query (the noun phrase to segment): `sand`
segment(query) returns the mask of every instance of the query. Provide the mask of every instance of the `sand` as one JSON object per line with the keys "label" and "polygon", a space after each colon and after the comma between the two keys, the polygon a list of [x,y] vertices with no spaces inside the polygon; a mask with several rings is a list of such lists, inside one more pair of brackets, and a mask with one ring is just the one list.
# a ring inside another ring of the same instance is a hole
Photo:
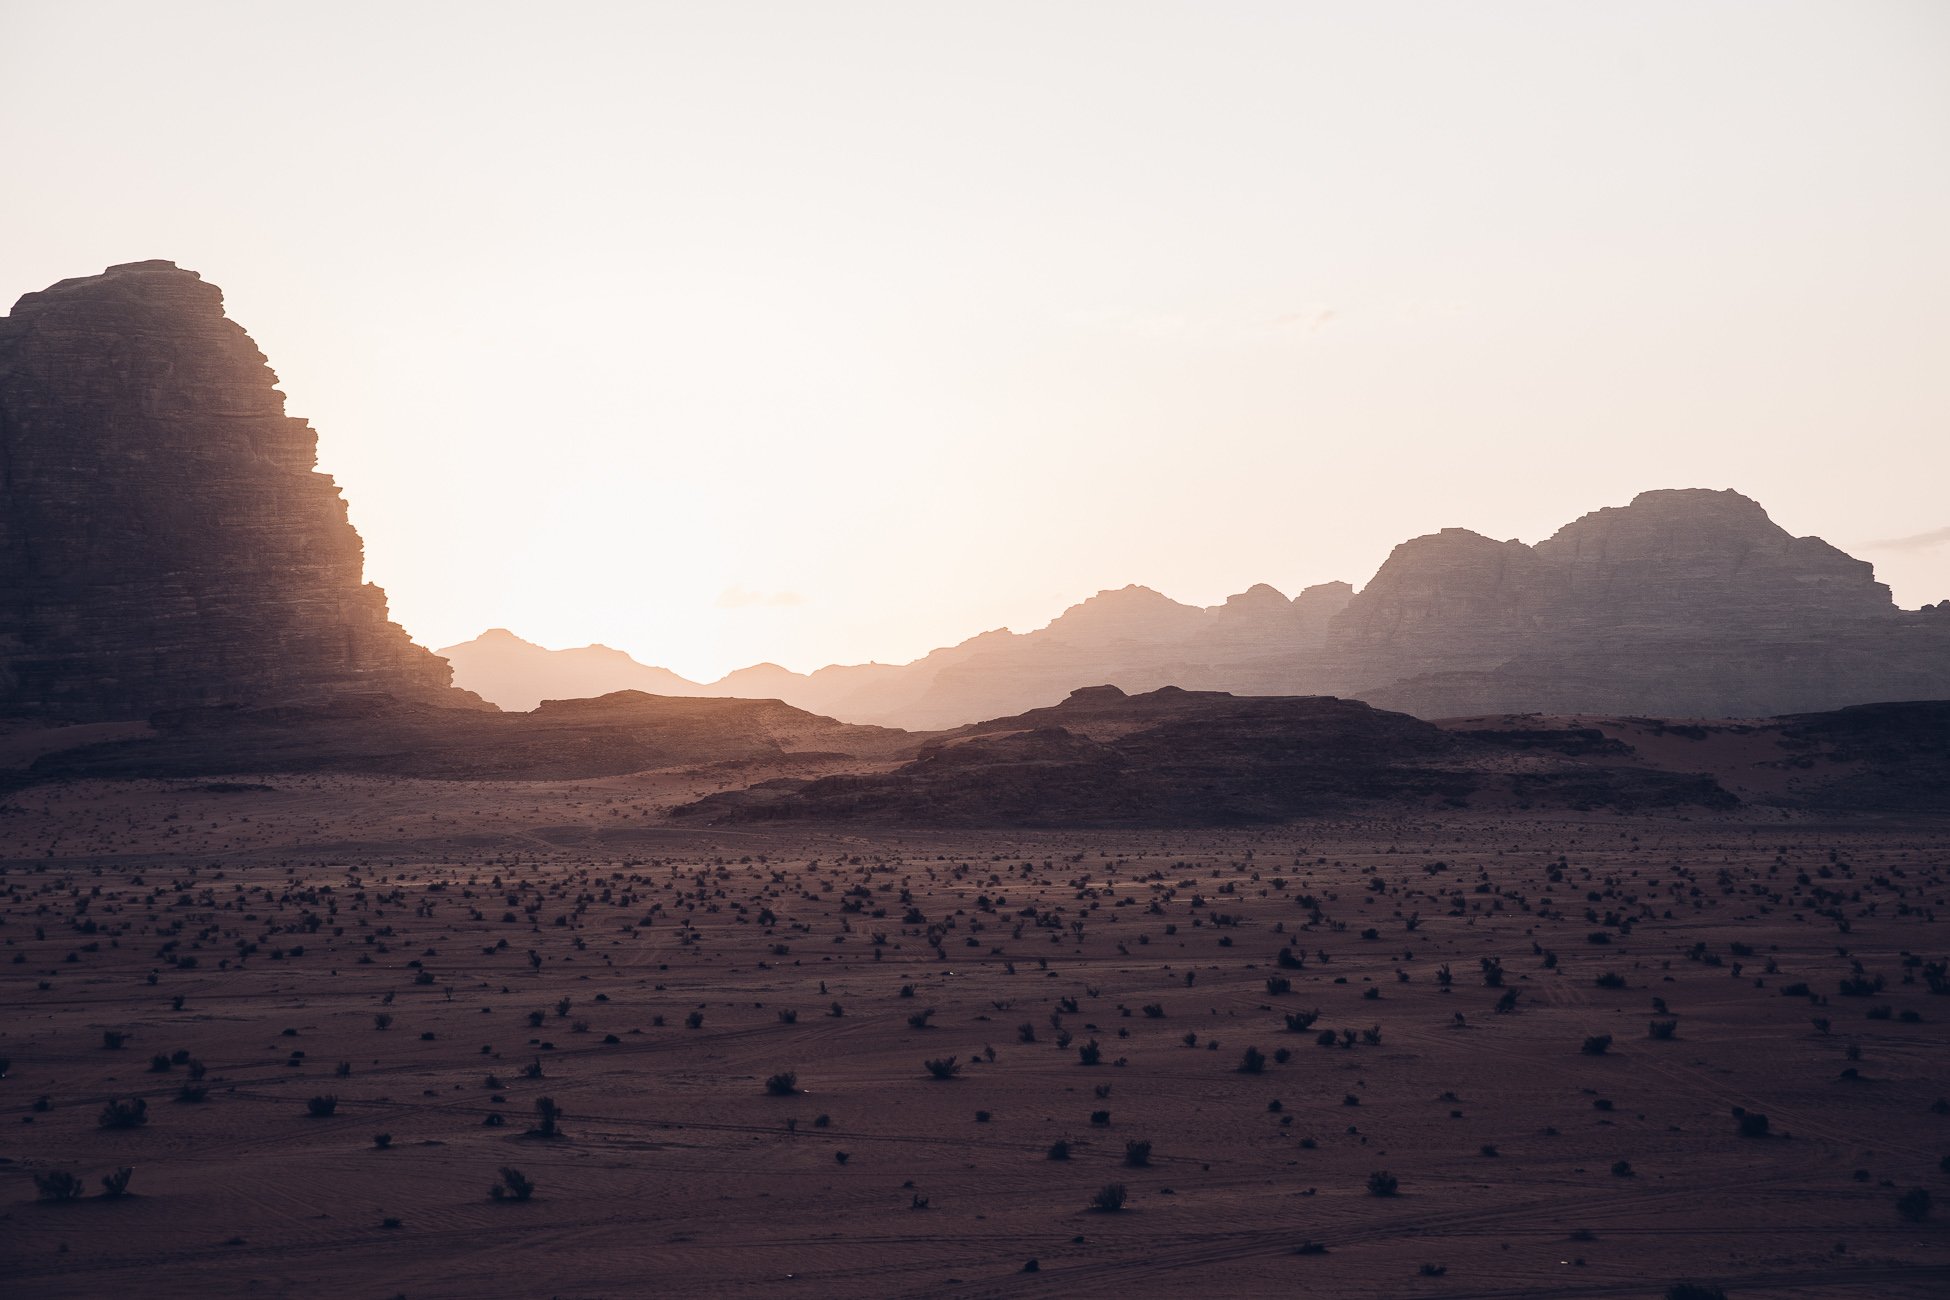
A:
{"label": "sand", "polygon": [[[315,777],[46,785],[8,795],[0,816],[0,1120],[0,1287],[8,1296],[255,1296],[1020,1295],[1655,1296],[1688,1279],[1741,1295],[1937,1296],[1949,1292],[1950,1002],[1927,987],[1950,919],[1950,824],[1781,817],[1429,814],[1243,831],[941,832],[673,827],[663,810],[732,781],[707,770],[573,783],[486,784]],[[34,1175],[84,1178],[85,1199],[39,1201]],[[532,1200],[490,1197],[505,1165],[533,1181]],[[115,1099],[147,1102],[145,1124],[101,1127]],[[1897,1210],[1910,1188],[1929,1189],[1938,1209],[1919,1223]],[[559,1137],[531,1136],[543,1096],[560,1106]],[[99,1197],[101,1175],[132,1167],[127,1197]],[[1768,1116],[1768,1136],[1741,1137],[1735,1107]],[[1121,1212],[1088,1208],[1109,1183],[1128,1189]],[[1881,976],[1879,994],[1843,997],[1842,981]],[[957,1077],[936,1080],[923,1063],[951,1057]]]}

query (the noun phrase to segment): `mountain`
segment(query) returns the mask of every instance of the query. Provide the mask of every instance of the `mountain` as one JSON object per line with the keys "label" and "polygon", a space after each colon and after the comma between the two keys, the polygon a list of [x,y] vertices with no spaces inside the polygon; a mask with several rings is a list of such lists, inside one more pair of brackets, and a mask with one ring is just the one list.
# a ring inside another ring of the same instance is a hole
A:
{"label": "mountain", "polygon": [[[929,731],[1054,704],[1080,685],[1107,682],[1138,693],[1166,686],[1257,695],[1333,694],[1428,718],[1529,711],[1759,718],[1877,701],[1950,697],[1950,604],[1900,611],[1868,565],[1813,537],[1795,537],[1774,523],[1759,504],[1735,492],[1690,489],[1644,492],[1627,505],[1588,513],[1533,547],[1453,527],[1401,543],[1361,591],[1339,582],[1309,587],[1292,600],[1262,584],[1211,608],[1189,607],[1139,585],[1099,593],[1029,634],[992,631],[908,664],[829,667],[808,675],[765,664],[695,689],[714,694],[777,698],[833,717]],[[469,666],[475,643],[452,649],[460,682],[505,705],[540,696],[535,686],[488,676]],[[619,688],[642,666],[625,659],[591,684]]]}
{"label": "mountain", "polygon": [[327,698],[376,692],[433,705],[489,707],[451,686],[452,670],[389,620],[384,592],[363,581],[363,547],[333,480],[315,470],[316,435],[304,420],[286,415],[276,376],[244,330],[224,315],[221,290],[167,261],[125,264],[24,296],[0,323],[0,714],[55,720],[138,718],[167,707]]}
{"label": "mountain", "polygon": [[1111,685],[1079,690],[1059,705],[972,726],[927,744],[913,760],[895,769],[766,781],[744,790],[711,795],[676,810],[681,818],[710,822],[805,820],[1028,826],[1248,824],[1388,807],[1437,811],[1485,800],[1506,805],[1638,808],[1686,805],[1727,808],[1738,801],[1710,777],[1618,762],[1610,749],[1596,762],[1552,747],[1507,743],[1492,729],[1461,733],[1355,701],[1324,697],[1243,697],[1167,687],[1133,697]]}
{"label": "mountain", "polygon": [[524,640],[505,629],[492,629],[473,640],[437,651],[451,664],[456,678],[480,695],[505,709],[529,711],[547,700],[582,699],[628,690],[666,696],[695,696],[707,693],[704,688],[666,669],[642,665],[622,651],[599,645],[555,651]]}
{"label": "mountain", "polygon": [[664,697],[626,690],[591,699],[551,701],[528,713],[456,710],[373,695],[262,708],[202,708],[159,712],[140,735],[117,736],[40,755],[12,777],[18,782],[60,778],[160,778],[267,773],[363,773],[449,780],[570,780],[622,775],[658,769],[755,760],[876,759],[913,752],[915,740],[904,732],[840,723],[770,700]]}

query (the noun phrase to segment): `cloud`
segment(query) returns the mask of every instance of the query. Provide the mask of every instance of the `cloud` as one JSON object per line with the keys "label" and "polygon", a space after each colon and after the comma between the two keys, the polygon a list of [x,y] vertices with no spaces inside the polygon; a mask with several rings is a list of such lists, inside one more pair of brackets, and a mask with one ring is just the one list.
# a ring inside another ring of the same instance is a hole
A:
{"label": "cloud", "polygon": [[770,593],[763,593],[734,585],[721,592],[715,603],[717,607],[725,609],[796,606],[806,604],[805,598],[797,592],[783,590]]}
{"label": "cloud", "polygon": [[1950,544],[1950,527],[1945,527],[1903,537],[1865,543],[1863,549],[1903,551],[1923,550]]}

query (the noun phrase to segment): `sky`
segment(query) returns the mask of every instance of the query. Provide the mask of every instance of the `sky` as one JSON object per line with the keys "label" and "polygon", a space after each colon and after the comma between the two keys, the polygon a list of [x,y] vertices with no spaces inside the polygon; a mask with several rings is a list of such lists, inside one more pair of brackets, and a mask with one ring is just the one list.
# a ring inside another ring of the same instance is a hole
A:
{"label": "sky", "polygon": [[1137,582],[1201,605],[1258,583],[1366,582],[1396,542],[1450,525],[1533,542],[1581,514],[1659,487],[1738,488],[1796,534],[1816,533],[1871,562],[1906,607],[1950,597],[1950,6],[1932,0],[1337,3],[535,3],[234,4],[0,0],[0,301],[123,261],[168,258],[214,282],[280,374],[291,412],[311,420],[397,620],[434,648],[500,625],[550,647],[602,642],[703,680],[749,663],[901,662],[994,626],[1030,630],[1096,590]]}

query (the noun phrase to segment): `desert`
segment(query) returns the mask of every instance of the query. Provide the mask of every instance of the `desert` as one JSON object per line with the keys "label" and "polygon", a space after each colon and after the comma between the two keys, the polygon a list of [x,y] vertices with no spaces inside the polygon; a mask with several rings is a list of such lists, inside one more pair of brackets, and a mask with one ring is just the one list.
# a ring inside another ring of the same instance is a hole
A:
{"label": "desert", "polygon": [[[81,782],[17,791],[6,812],[7,1271],[24,1293],[503,1295],[752,1294],[1112,1294],[1137,1288],[1389,1296],[1644,1295],[1695,1279],[1735,1294],[1938,1294],[1950,1269],[1945,1237],[1912,1211],[1941,1197],[1949,1147],[1942,1030],[1946,828],[1939,819],[1402,812],[1294,826],[1066,831],[673,825],[664,809],[723,780],[679,769],[599,780],[504,783],[264,774],[256,780]],[[35,1201],[34,1184],[63,1173],[81,1181],[82,1200]],[[527,1199],[491,1196],[510,1168],[534,1187]],[[124,1196],[96,1194],[116,1169],[134,1169]]]}

